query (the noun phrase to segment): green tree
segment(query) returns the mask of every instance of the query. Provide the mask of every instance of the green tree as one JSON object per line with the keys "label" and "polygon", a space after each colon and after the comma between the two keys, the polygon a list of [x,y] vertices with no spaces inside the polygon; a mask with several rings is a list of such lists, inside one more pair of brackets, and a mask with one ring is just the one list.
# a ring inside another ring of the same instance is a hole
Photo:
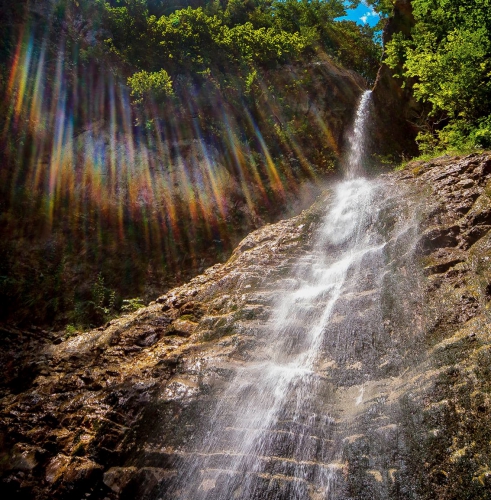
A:
{"label": "green tree", "polygon": [[[431,109],[428,123],[430,135],[435,130],[441,141],[448,145],[457,141],[457,136],[462,143],[462,136],[480,138],[481,145],[486,145],[488,118],[491,113],[491,0],[413,0],[412,5],[416,23],[409,38],[397,33],[386,47],[387,64],[394,68],[402,68],[402,76],[413,85],[413,91],[416,98],[429,104]],[[477,128],[483,131],[477,135],[471,131]],[[421,138],[429,138],[428,131]],[[449,128],[445,131],[442,124]]]}
{"label": "green tree", "polygon": [[346,12],[343,0],[276,0],[271,6],[274,16],[274,21],[276,26],[283,30],[291,32],[300,31],[305,27],[323,29],[327,24],[332,24],[335,18],[343,16]]}
{"label": "green tree", "polygon": [[119,0],[111,5],[109,2],[102,0],[102,4],[104,9],[103,22],[104,31],[110,33],[110,37],[105,40],[106,44],[109,46],[113,53],[117,54],[122,62],[131,64],[141,68],[148,68],[151,63],[149,60],[149,49],[150,49],[148,36],[149,30],[149,22],[154,18],[149,15],[146,0]]}
{"label": "green tree", "polygon": [[361,26],[352,21],[345,20],[326,26],[323,36],[323,46],[326,51],[331,54],[344,66],[355,70],[365,77],[369,84],[373,84],[375,80],[382,55],[382,45],[374,41],[376,39],[377,29],[371,27],[367,24]]}

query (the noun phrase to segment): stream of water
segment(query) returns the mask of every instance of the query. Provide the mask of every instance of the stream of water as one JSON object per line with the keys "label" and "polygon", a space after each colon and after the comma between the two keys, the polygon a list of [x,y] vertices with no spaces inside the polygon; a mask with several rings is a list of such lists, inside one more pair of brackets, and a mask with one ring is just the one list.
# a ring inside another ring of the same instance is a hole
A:
{"label": "stream of water", "polygon": [[362,96],[349,142],[350,147],[345,164],[345,179],[335,187],[333,199],[317,230],[312,251],[300,259],[294,272],[278,295],[273,314],[257,348],[251,352],[251,361],[239,368],[216,406],[210,427],[199,447],[183,468],[173,487],[163,497],[191,500],[280,500],[337,498],[336,484],[342,470],[342,442],[336,436],[340,433],[332,412],[339,367],[343,367],[343,383],[356,387],[342,406],[347,415],[364,401],[366,367],[361,368],[361,360],[366,366],[379,357],[375,345],[383,334],[381,300],[386,261],[385,241],[381,231],[384,195],[381,182],[363,177],[367,119],[372,95],[368,90]]}

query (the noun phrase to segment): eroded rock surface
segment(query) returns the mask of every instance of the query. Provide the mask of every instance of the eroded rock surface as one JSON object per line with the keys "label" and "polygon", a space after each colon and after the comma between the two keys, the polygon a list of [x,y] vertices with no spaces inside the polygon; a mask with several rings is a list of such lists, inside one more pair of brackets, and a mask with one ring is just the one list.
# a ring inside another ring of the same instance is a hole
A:
{"label": "eroded rock surface", "polygon": [[414,162],[398,175],[403,182],[409,182],[424,193],[426,202],[421,223],[422,231],[420,251],[425,272],[425,356],[419,365],[411,369],[406,376],[410,387],[401,398],[399,438],[406,443],[406,468],[407,479],[421,498],[457,499],[466,498],[491,498],[491,424],[490,374],[491,324],[490,308],[491,256],[490,210],[491,206],[491,156],[474,154],[463,158],[442,157],[430,162]]}
{"label": "eroded rock surface", "polygon": [[[192,443],[212,410],[213,402],[241,364],[245,364],[261,344],[261,330],[267,327],[273,303],[287,286],[296,262],[310,251],[314,232],[329,201],[329,194],[298,217],[259,229],[243,240],[226,264],[215,266],[141,310],[108,323],[105,327],[64,340],[39,332],[6,331],[9,342],[1,354],[7,374],[2,388],[0,449],[3,498],[161,499]],[[389,260],[386,289],[396,291],[391,275],[416,285],[395,306],[391,292],[381,298],[385,306],[379,332],[362,332],[364,309],[349,321],[361,334],[356,345],[346,346],[345,356],[328,358],[329,346],[318,370],[325,377],[325,396],[331,403],[332,435],[322,437],[340,450],[339,460],[329,464],[334,476],[336,498],[489,498],[490,484],[491,335],[489,317],[491,294],[491,156],[485,154],[415,163],[400,172],[384,177],[392,196],[381,219],[389,231],[400,217],[397,196],[404,196],[405,212],[412,211],[420,227],[411,256],[415,268],[392,269]],[[292,479],[275,474],[278,462],[284,468],[289,459],[287,448],[282,456],[265,457],[264,491],[271,491],[271,498],[287,498]],[[332,317],[332,323],[348,321],[341,312],[357,304],[370,304],[370,273],[367,269],[365,287],[355,294],[351,289],[342,299],[345,307]],[[320,498],[306,475],[302,498]],[[393,253],[405,250],[393,242]],[[215,484],[203,482],[202,487],[212,490]],[[15,343],[23,341],[21,356]]]}
{"label": "eroded rock surface", "polygon": [[[11,340],[3,356],[9,374],[4,381],[1,415],[1,466],[3,474],[2,488],[10,497],[23,498],[116,498],[124,491],[137,491],[140,486],[148,490],[164,478],[166,452],[145,451],[145,440],[158,422],[168,426],[171,439],[178,443],[187,430],[186,424],[179,421],[180,412],[218,375],[212,366],[233,353],[237,360],[247,357],[248,340],[242,333],[253,324],[259,324],[274,296],[274,291],[256,291],[261,283],[278,279],[287,274],[293,252],[307,252],[311,227],[319,215],[319,205],[295,218],[265,227],[244,239],[227,264],[214,266],[184,286],[173,290],[147,307],[98,329],[63,341],[10,330],[5,332]],[[144,457],[147,463],[157,462],[157,468],[126,466],[130,456]],[[26,337],[23,355],[17,355],[18,341]],[[207,359],[208,369],[200,370],[201,359]]]}

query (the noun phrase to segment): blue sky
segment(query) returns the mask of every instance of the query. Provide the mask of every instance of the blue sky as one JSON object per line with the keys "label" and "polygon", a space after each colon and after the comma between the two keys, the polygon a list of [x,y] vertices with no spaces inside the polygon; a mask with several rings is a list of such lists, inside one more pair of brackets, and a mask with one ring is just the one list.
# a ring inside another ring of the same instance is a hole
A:
{"label": "blue sky", "polygon": [[378,22],[379,18],[378,14],[372,8],[362,3],[355,9],[347,10],[347,16],[338,19],[346,19],[350,20],[355,21],[360,24],[366,23],[373,26]]}

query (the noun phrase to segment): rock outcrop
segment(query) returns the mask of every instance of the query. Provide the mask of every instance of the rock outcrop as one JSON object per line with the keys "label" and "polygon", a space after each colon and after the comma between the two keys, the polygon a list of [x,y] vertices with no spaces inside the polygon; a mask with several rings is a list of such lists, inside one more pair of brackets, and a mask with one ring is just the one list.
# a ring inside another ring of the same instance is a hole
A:
{"label": "rock outcrop", "polygon": [[490,446],[491,427],[489,423],[491,408],[490,390],[491,348],[491,318],[490,314],[491,286],[491,156],[474,154],[464,158],[443,157],[429,162],[413,162],[399,176],[401,181],[410,183],[423,192],[426,200],[421,225],[420,253],[425,274],[425,323],[424,336],[425,352],[421,362],[407,372],[408,389],[402,397],[400,437],[407,445],[407,480],[422,498],[456,499],[471,498],[490,498],[491,487]]}
{"label": "rock outcrop", "polygon": [[[21,359],[24,364],[8,382],[2,403],[2,465],[5,489],[12,496],[23,495],[27,498],[79,498],[88,492],[92,498],[115,498],[129,487],[138,499],[165,477],[165,470],[156,462],[170,453],[145,449],[145,443],[155,426],[167,425],[170,439],[178,442],[188,425],[180,422],[179,415],[206,387],[207,380],[217,376],[213,364],[239,350],[246,356],[248,339],[242,333],[248,323],[259,323],[266,313],[271,294],[255,292],[257,285],[285,273],[290,264],[288,255],[308,247],[309,230],[317,211],[313,209],[295,218],[258,230],[243,240],[227,264],[214,266],[184,286],[173,290],[147,307],[98,329],[63,341],[30,337],[21,347],[30,353]],[[9,351],[4,356],[6,366],[14,370],[18,359],[16,351],[25,334],[9,330],[3,334],[9,337]],[[199,360],[207,357],[210,367],[203,373],[199,367]],[[127,465],[130,456],[139,463],[144,462],[144,467]]]}
{"label": "rock outcrop", "polygon": [[[227,263],[216,266],[136,312],[113,321],[99,329],[63,339],[41,331],[25,332],[5,328],[1,363],[6,367],[0,412],[0,462],[3,498],[58,499],[154,499],[164,495],[179,463],[186,459],[187,447],[210,414],[212,404],[238,365],[249,362],[251,350],[260,347],[262,329],[297,260],[311,249],[313,233],[330,201],[329,193],[301,215],[255,231],[241,242]],[[491,154],[410,163],[403,171],[383,176],[392,194],[384,220],[388,228],[396,224],[402,205],[420,227],[411,260],[415,267],[393,270],[414,286],[397,306],[390,294],[382,298],[387,309],[379,338],[368,332],[358,346],[348,346],[346,359],[327,360],[321,368],[329,387],[334,430],[329,439],[340,448],[342,459],[331,465],[339,498],[489,498],[490,484],[491,340],[490,319],[491,281]],[[287,461],[287,449],[284,457],[265,457],[269,464],[263,478],[266,485],[275,485],[276,499],[291,478],[275,476],[275,460]],[[317,498],[315,488],[306,481],[305,498]],[[352,327],[364,324],[362,311]],[[360,401],[346,411],[346,400]],[[350,293],[344,300],[360,299]]]}
{"label": "rock outcrop", "polygon": [[[423,109],[422,104],[416,101],[412,95],[412,86],[411,82],[404,83],[402,79],[394,76],[403,69],[399,68],[395,71],[389,67],[382,61],[373,90],[374,108],[373,112],[372,143],[373,152],[379,155],[410,158],[417,155],[418,149],[415,139],[418,132],[418,122]],[[383,35],[384,46],[390,41],[395,33],[404,35],[409,38],[414,22],[410,0],[397,0],[394,4],[393,12],[385,28]]]}

